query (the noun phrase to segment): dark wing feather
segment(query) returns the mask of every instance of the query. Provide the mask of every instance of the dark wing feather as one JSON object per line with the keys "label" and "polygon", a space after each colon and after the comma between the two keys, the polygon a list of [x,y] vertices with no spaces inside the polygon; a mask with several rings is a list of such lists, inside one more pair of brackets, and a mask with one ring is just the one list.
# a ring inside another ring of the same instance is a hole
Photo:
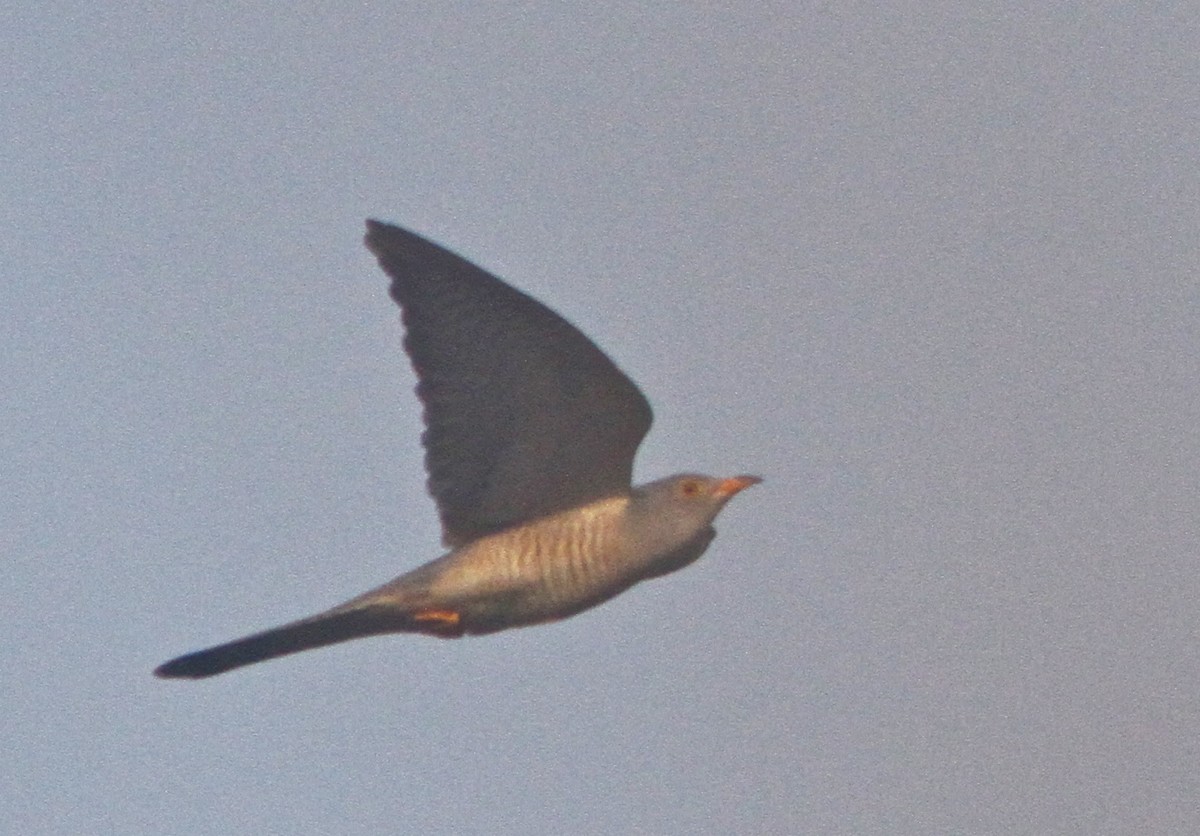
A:
{"label": "dark wing feather", "polygon": [[390,294],[401,307],[406,333],[404,344],[418,377],[417,393],[425,406],[425,448],[430,491],[439,507],[445,543],[455,546],[516,524],[629,490],[634,455],[653,418],[643,393],[585,335],[547,307],[458,256],[416,234],[370,220],[365,242],[392,280]]}

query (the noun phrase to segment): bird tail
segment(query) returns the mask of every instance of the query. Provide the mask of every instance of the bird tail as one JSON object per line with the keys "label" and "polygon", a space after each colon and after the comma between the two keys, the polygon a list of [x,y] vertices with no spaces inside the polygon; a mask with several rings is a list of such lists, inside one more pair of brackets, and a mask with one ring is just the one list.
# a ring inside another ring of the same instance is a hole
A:
{"label": "bird tail", "polygon": [[379,607],[366,606],[348,609],[340,608],[226,643],[178,657],[163,664],[154,671],[156,676],[164,678],[203,678],[276,657],[370,635],[421,629],[409,614]]}

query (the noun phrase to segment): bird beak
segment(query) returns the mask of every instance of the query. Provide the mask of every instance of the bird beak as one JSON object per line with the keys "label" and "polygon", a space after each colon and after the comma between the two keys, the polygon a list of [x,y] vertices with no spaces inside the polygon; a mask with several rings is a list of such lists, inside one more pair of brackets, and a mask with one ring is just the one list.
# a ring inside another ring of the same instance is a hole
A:
{"label": "bird beak", "polygon": [[713,489],[713,494],[719,497],[731,497],[737,493],[751,486],[763,482],[760,477],[748,475],[743,475],[724,479]]}

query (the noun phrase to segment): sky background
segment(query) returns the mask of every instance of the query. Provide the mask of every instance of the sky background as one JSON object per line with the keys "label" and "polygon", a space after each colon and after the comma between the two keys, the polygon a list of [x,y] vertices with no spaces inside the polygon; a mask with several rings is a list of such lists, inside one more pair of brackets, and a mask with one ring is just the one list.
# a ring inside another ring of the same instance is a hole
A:
{"label": "sky background", "polygon": [[[120,5],[53,2],[4,10],[0,123],[0,270],[6,291],[0,335],[1,752],[0,809],[12,833],[1176,833],[1200,831],[1200,13],[1192,4],[849,4],[437,3]],[[641,482],[685,469],[766,476],[723,512],[717,539],[701,562],[563,623],[470,640],[380,637],[271,662],[202,682],[157,681],[149,672],[167,658],[326,608],[440,554],[437,519],[424,487],[418,404],[385,278],[361,243],[365,216],[407,225],[466,255],[552,306],[592,336],[647,393],[657,417],[635,467]]]}

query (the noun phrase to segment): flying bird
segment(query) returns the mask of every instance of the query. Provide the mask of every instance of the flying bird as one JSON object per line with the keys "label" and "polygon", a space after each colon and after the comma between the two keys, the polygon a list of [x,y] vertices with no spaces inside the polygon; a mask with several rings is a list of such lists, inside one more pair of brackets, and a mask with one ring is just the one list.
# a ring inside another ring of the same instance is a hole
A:
{"label": "flying bird", "polygon": [[173,659],[154,670],[157,677],[202,678],[275,657],[371,635],[407,632],[451,638],[558,620],[600,604],[641,581],[673,572],[697,560],[716,535],[712,522],[732,496],[762,480],[749,474],[721,478],[687,473],[631,487],[634,454],[653,421],[649,403],[633,382],[586,336],[549,308],[470,262],[408,230],[368,220],[365,242],[391,280],[390,295],[401,308],[407,350],[418,378],[416,392],[424,406],[426,466],[429,490],[438,508],[447,553],[379,587],[317,615]]}

